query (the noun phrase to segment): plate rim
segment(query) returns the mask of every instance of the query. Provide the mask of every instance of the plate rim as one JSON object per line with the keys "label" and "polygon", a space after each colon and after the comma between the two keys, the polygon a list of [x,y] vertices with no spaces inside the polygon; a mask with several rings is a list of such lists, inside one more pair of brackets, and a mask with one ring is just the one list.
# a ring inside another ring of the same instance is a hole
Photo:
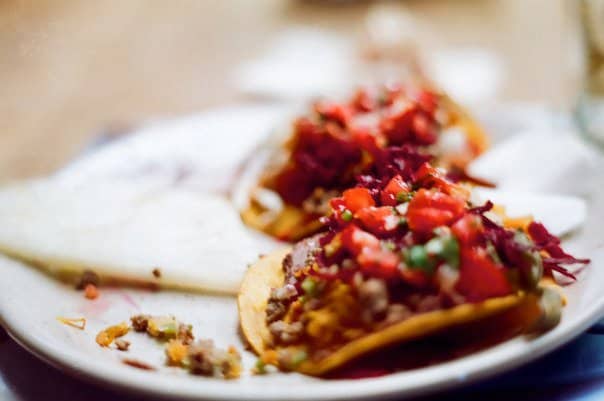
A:
{"label": "plate rim", "polygon": [[[291,400],[324,399],[322,400],[357,399],[400,396],[414,396],[432,394],[483,380],[513,369],[527,363],[535,360],[569,342],[580,335],[604,315],[604,295],[596,302],[582,310],[577,322],[570,326],[560,327],[535,339],[531,339],[526,352],[515,354],[510,357],[501,357],[488,363],[483,362],[484,354],[491,355],[493,348],[442,364],[372,379],[325,382],[314,389],[310,394],[288,392],[287,388],[267,395],[256,389],[244,393],[240,387],[227,386],[229,382],[203,382],[210,384],[203,393],[191,391],[194,387],[184,387],[177,391],[173,388],[166,388],[161,381],[150,380],[158,372],[146,372],[133,369],[129,375],[121,375],[119,370],[113,371],[103,364],[95,364],[93,359],[77,358],[78,351],[74,350],[65,351],[34,336],[29,334],[25,323],[7,313],[5,305],[0,301],[0,323],[6,330],[10,337],[29,352],[46,363],[78,379],[97,385],[106,385],[112,389],[121,389],[130,394],[144,394],[156,397],[201,400],[209,399],[218,400],[248,399],[255,400],[278,400],[286,397]],[[193,118],[200,118],[218,113],[257,110],[263,108],[257,105],[236,104],[206,110],[202,112],[164,120],[160,120],[165,129]],[[425,373],[451,368],[461,363],[470,364],[465,376],[430,374]],[[411,387],[402,387],[399,377],[411,375],[428,376]],[[143,131],[146,124],[134,130],[135,135]],[[54,280],[37,271],[43,279]],[[268,105],[266,109],[270,108],[284,110]],[[68,164],[64,167],[68,169],[73,166]],[[472,363],[478,358],[479,363]]]}
{"label": "plate rim", "polygon": [[[487,363],[488,369],[480,363],[485,356],[507,342],[456,360],[410,371],[396,373],[377,378],[359,380],[325,381],[309,395],[293,394],[286,388],[266,394],[255,389],[243,393],[241,389],[228,385],[229,381],[204,382],[205,392],[190,391],[194,388],[185,387],[175,392],[173,388],[166,388],[160,381],[148,380],[153,377],[157,377],[158,373],[132,369],[129,375],[121,375],[119,370],[113,370],[102,364],[95,364],[93,359],[77,357],[78,352],[70,350],[66,352],[27,333],[27,327],[17,319],[10,324],[5,309],[0,307],[0,324],[4,327],[11,338],[29,352],[43,361],[75,378],[97,385],[107,385],[111,388],[124,390],[130,394],[143,394],[166,399],[209,400],[280,400],[286,397],[291,400],[356,400],[385,397],[429,395],[480,381],[508,371],[539,358],[551,351],[564,345],[580,335],[604,315],[604,297],[583,312],[575,325],[565,327],[563,331],[555,329],[527,342],[530,351]],[[443,378],[438,375],[425,374],[435,370],[453,369],[459,363],[471,364],[466,375]],[[411,387],[401,388],[398,378],[409,374],[426,376],[430,379]],[[42,279],[53,280],[37,270]],[[522,337],[517,337],[509,341],[521,341]],[[471,363],[478,358],[479,363]],[[35,269],[23,264],[26,268]]]}

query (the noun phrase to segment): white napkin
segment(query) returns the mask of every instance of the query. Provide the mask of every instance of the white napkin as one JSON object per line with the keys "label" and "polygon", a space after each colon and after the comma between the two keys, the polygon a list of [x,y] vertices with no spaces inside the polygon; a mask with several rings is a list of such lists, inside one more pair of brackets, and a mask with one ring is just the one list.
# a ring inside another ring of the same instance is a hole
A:
{"label": "white napkin", "polygon": [[516,191],[506,191],[497,189],[479,188],[474,188],[472,192],[472,199],[475,204],[482,205],[488,200],[505,208],[506,215],[512,218],[533,217],[535,221],[543,223],[551,233],[557,236],[562,236],[576,230],[584,224],[587,214],[587,205],[585,200],[574,196],[540,193],[535,193]]}
{"label": "white napkin", "polygon": [[482,155],[469,165],[468,171],[471,175],[485,179],[497,184],[499,189],[508,190],[577,195],[585,196],[592,192],[594,187],[603,183],[600,172],[603,165],[602,157],[597,151],[586,144],[575,134],[571,132],[558,132],[537,130],[520,133],[500,143]]}
{"label": "white napkin", "polygon": [[243,93],[263,97],[291,100],[306,99],[322,95],[339,93],[354,87],[355,75],[354,69],[358,59],[353,41],[348,38],[323,30],[307,28],[292,28],[281,33],[270,43],[266,53],[260,58],[243,64],[235,69],[233,78],[238,89]]}

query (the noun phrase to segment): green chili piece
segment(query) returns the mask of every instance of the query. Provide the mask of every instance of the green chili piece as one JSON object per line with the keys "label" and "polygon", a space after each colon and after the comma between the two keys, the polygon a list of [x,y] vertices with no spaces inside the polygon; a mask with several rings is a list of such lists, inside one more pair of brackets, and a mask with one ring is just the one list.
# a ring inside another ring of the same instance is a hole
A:
{"label": "green chili piece", "polygon": [[312,278],[308,277],[304,279],[305,280],[301,283],[301,287],[305,293],[307,295],[311,297],[317,294],[317,284]]}
{"label": "green chili piece", "polygon": [[260,358],[258,358],[255,365],[255,373],[260,374],[265,374],[266,372],[266,365],[262,359]]}
{"label": "green chili piece", "polygon": [[426,271],[431,271],[432,269],[431,263],[427,252],[424,246],[420,245],[415,245],[409,249],[407,257],[407,263],[411,268],[415,268]]}
{"label": "green chili piece", "polygon": [[296,367],[306,360],[308,357],[307,352],[303,350],[301,350],[297,352],[292,356],[291,362],[294,367]]}
{"label": "green chili piece", "polygon": [[452,236],[448,236],[443,238],[443,242],[442,251],[440,255],[447,263],[449,265],[454,268],[458,268],[460,263],[460,251],[459,244],[456,238]]}
{"label": "green chili piece", "polygon": [[345,221],[349,222],[353,219],[353,215],[351,211],[347,209],[341,213],[341,218]]}

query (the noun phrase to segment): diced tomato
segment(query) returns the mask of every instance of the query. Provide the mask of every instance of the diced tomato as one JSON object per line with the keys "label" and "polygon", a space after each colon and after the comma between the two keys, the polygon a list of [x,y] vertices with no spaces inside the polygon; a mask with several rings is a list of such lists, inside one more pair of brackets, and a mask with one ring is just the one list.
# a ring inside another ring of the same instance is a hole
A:
{"label": "diced tomato", "polygon": [[420,189],[411,200],[409,208],[413,208],[417,207],[422,208],[436,208],[442,210],[447,210],[453,213],[457,218],[463,213],[465,206],[465,201],[460,198],[451,196],[437,191],[424,189]]}
{"label": "diced tomato", "polygon": [[380,151],[383,147],[385,143],[385,139],[381,135],[366,127],[359,127],[352,126],[350,129],[350,134],[352,138],[352,141],[356,143],[362,149],[368,152],[369,154],[374,155]]}
{"label": "diced tomato", "polygon": [[[333,218],[334,218],[337,223],[341,226],[345,225],[352,220],[353,215],[346,207],[344,200],[340,197],[332,198],[329,202],[333,215],[329,218]],[[326,221],[330,219],[325,216]]]}
{"label": "diced tomato", "polygon": [[351,212],[355,213],[359,210],[366,207],[375,206],[375,202],[368,189],[364,188],[354,188],[344,191],[343,196],[345,205]]}
{"label": "diced tomato", "polygon": [[430,282],[430,278],[427,274],[420,270],[406,268],[401,270],[401,276],[404,281],[412,286],[422,288],[427,286]]}
{"label": "diced tomato", "polygon": [[438,100],[437,95],[433,93],[426,90],[419,90],[418,93],[413,96],[423,110],[431,114],[435,112],[438,105]]}
{"label": "diced tomato", "polygon": [[366,89],[359,89],[355,94],[352,100],[352,106],[356,109],[363,112],[368,112],[374,109],[377,105],[375,97]]}
{"label": "diced tomato", "polygon": [[430,163],[426,162],[424,162],[415,173],[415,176],[416,180],[421,180],[431,176],[439,175],[437,169],[433,167]]}
{"label": "diced tomato", "polygon": [[361,229],[354,224],[350,224],[342,231],[341,235],[342,243],[347,250],[355,256],[360,254],[364,248],[375,249],[380,249],[380,243],[378,238],[371,234]]}
{"label": "diced tomato", "polygon": [[332,102],[318,102],[315,106],[316,111],[324,118],[328,120],[334,121],[341,125],[345,127],[349,121],[352,116],[352,112],[349,107],[343,104]]}
{"label": "diced tomato", "polygon": [[[311,180],[311,176],[304,171],[293,166],[284,169],[275,179],[275,187],[277,191],[281,196],[285,202],[296,205],[300,205],[312,192],[314,183]],[[296,185],[291,185],[292,181],[296,183]]]}
{"label": "diced tomato", "polygon": [[506,277],[503,267],[493,261],[484,249],[480,248],[472,248],[464,247],[461,251],[461,257],[460,276],[455,288],[470,301],[475,302],[484,300],[488,298],[509,295],[512,291],[512,287]]}
{"label": "diced tomato", "polygon": [[361,209],[357,211],[356,216],[361,222],[363,227],[372,233],[378,235],[383,235],[395,231],[399,224],[400,218],[396,216],[391,206],[383,206],[381,207],[370,207]]}
{"label": "diced tomato", "polygon": [[420,189],[409,203],[407,214],[407,218],[408,224],[411,230],[420,234],[429,234],[436,227],[453,223],[464,211],[465,202],[461,199],[438,192]]}
{"label": "diced tomato", "polygon": [[473,214],[467,214],[452,225],[452,232],[461,244],[470,246],[478,243],[484,230],[484,228],[480,217]]}
{"label": "diced tomato", "polygon": [[399,276],[398,266],[400,262],[398,255],[392,252],[380,249],[370,248],[364,248],[363,250],[357,258],[362,271],[373,276],[375,276],[387,279],[393,278]]}
{"label": "diced tomato", "polygon": [[376,237],[353,224],[350,224],[342,231],[341,236],[342,243],[345,248],[356,257],[360,267],[366,273],[375,276],[385,278],[390,278],[398,276],[398,265],[400,262],[399,256],[392,252],[382,249],[380,242]]}
{"label": "diced tomato", "polygon": [[407,218],[408,224],[411,230],[419,234],[429,234],[437,227],[449,224],[450,222],[454,220],[454,215],[450,211],[433,208],[423,208],[421,209],[410,209],[407,213]]}
{"label": "diced tomato", "polygon": [[383,101],[383,105],[388,106],[392,105],[395,99],[403,94],[405,88],[399,83],[389,83],[384,86]]}
{"label": "diced tomato", "polygon": [[335,197],[337,198],[333,198],[329,201],[331,208],[335,211],[340,211],[346,208],[346,206],[343,198],[341,197]]}
{"label": "diced tomato", "polygon": [[397,199],[401,194],[405,194],[409,193],[411,188],[409,186],[403,179],[400,175],[397,175],[391,179],[386,186],[382,191],[380,196],[383,205],[391,206],[395,206],[399,203]]}
{"label": "diced tomato", "polygon": [[412,128],[413,118],[418,109],[411,101],[399,101],[393,105],[389,115],[385,116],[380,122],[380,129],[388,139],[390,144],[399,145],[408,142],[412,137]]}
{"label": "diced tomato", "polygon": [[412,129],[416,140],[418,144],[425,145],[430,145],[436,142],[437,138],[438,131],[438,127],[434,121],[424,113],[416,113],[413,118],[412,123]]}
{"label": "diced tomato", "polygon": [[427,188],[436,188],[447,194],[451,194],[454,184],[447,180],[440,171],[428,163],[423,163],[420,167],[415,174],[415,180],[420,183],[422,187]]}

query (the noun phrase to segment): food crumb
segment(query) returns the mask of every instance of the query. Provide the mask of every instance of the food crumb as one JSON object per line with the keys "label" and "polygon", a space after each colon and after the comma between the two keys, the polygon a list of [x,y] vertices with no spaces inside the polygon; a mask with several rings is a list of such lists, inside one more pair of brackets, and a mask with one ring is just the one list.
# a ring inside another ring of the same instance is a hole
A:
{"label": "food crumb", "polygon": [[145,332],[152,337],[162,340],[178,339],[185,344],[189,344],[193,341],[192,326],[180,322],[172,316],[162,316],[136,315],[131,317],[132,328],[137,332]]}
{"label": "food crumb", "polygon": [[99,332],[96,337],[96,341],[100,346],[104,347],[108,347],[115,339],[124,336],[130,331],[130,327],[125,321],[117,325],[111,326]]}
{"label": "food crumb", "polygon": [[62,323],[75,328],[82,330],[84,330],[86,326],[86,319],[84,318],[71,318],[57,317],[57,320]]}
{"label": "food crumb", "polygon": [[184,364],[187,357],[188,350],[188,346],[181,341],[174,339],[170,340],[166,346],[165,351],[168,365],[173,366],[181,366]]}
{"label": "food crumb", "polygon": [[235,347],[231,346],[226,350],[215,347],[213,340],[200,340],[188,346],[188,366],[191,373],[197,375],[227,379],[234,379],[239,377],[241,373],[241,356]]}
{"label": "food crumb", "polygon": [[262,359],[260,358],[258,358],[254,367],[251,371],[253,375],[262,375],[267,373],[266,366],[266,365]]}
{"label": "food crumb", "polygon": [[122,359],[122,362],[127,365],[139,369],[151,371],[156,370],[156,368],[151,365],[141,361],[133,359]]}
{"label": "food crumb", "polygon": [[75,287],[78,290],[84,290],[87,286],[87,285],[91,284],[98,287],[100,283],[100,278],[94,271],[88,270],[84,270],[80,278]]}
{"label": "food crumb", "polygon": [[148,322],[151,317],[152,316],[148,315],[140,314],[141,315],[136,315],[131,317],[130,319],[132,324],[133,329],[137,332],[143,332],[147,331],[148,323]]}
{"label": "food crumb", "polygon": [[120,351],[128,351],[128,350],[130,346],[130,342],[126,340],[122,339],[116,339],[114,342],[116,346],[116,348]]}
{"label": "food crumb", "polygon": [[152,273],[154,277],[159,279],[162,276],[161,271],[159,268],[154,268],[152,271]]}
{"label": "food crumb", "polygon": [[[191,374],[226,379],[235,379],[241,375],[242,367],[241,356],[236,347],[231,345],[225,349],[215,347],[212,340],[205,339],[194,342],[194,338],[191,325],[182,323],[172,316],[155,316],[140,314],[131,317],[131,325],[125,322],[107,328],[98,333],[95,342],[104,347],[108,347],[113,341],[118,350],[125,351],[129,350],[130,342],[119,338],[128,333],[132,329],[137,332],[145,333],[149,336],[165,343],[164,349],[166,360],[166,365],[176,367],[187,370]],[[145,370],[155,370],[156,368],[143,362],[132,359],[121,359],[124,364]]]}
{"label": "food crumb", "polygon": [[99,292],[97,286],[93,284],[87,284],[84,289],[84,294],[86,299],[92,300],[97,299],[99,296]]}

